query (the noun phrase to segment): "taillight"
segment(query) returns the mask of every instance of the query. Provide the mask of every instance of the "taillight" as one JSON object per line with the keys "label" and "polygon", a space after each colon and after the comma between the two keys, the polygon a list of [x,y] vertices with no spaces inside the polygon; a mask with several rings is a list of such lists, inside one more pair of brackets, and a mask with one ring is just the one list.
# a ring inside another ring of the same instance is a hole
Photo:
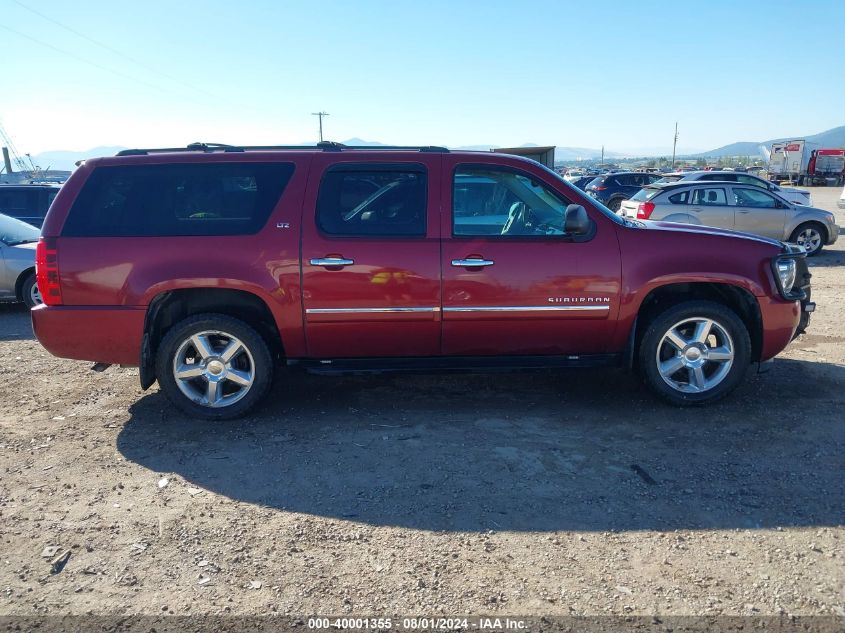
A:
{"label": "taillight", "polygon": [[598,185],[596,186],[592,186],[591,189],[598,191],[603,191],[607,189],[607,187],[602,185]]}
{"label": "taillight", "polygon": [[656,206],[653,202],[643,202],[638,205],[636,218],[641,219],[649,219]]}
{"label": "taillight", "polygon": [[41,237],[36,248],[36,277],[37,285],[43,301],[47,305],[62,305],[62,296],[56,244],[55,239]]}

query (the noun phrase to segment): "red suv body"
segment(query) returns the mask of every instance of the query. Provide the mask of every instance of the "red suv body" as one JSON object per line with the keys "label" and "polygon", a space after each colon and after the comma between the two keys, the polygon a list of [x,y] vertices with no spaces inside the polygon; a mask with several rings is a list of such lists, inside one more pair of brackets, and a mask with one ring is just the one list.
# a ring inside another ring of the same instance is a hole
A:
{"label": "red suv body", "polygon": [[144,388],[156,380],[177,405],[198,416],[216,418],[240,416],[262,398],[280,361],[320,371],[559,366],[621,364],[637,367],[656,393],[677,404],[709,402],[733,389],[750,363],[774,358],[806,324],[809,310],[809,275],[800,250],[775,241],[719,229],[623,220],[536,162],[494,153],[452,152],[438,148],[352,149],[327,143],[319,148],[280,149],[198,146],[189,150],[132,150],[116,157],[88,160],[75,171],[46,214],[37,256],[39,288],[46,304],[32,311],[35,335],[52,354],[68,358],[139,367]]}

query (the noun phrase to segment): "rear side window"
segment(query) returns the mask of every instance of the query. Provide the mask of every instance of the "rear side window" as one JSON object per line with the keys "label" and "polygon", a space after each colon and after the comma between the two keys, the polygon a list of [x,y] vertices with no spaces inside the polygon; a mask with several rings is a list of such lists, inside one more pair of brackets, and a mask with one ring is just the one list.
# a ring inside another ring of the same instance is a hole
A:
{"label": "rear side window", "polygon": [[68,236],[190,236],[243,235],[256,233],[262,228],[281,196],[295,168],[291,163],[218,163],[184,164],[170,164],[100,167],[89,177],[71,209],[62,234]]}
{"label": "rear side window", "polygon": [[32,195],[35,191],[13,190],[8,190],[4,191],[0,188],[0,213],[14,217],[24,217],[30,215],[29,211],[35,206],[32,202]]}
{"label": "rear side window", "polygon": [[723,206],[727,205],[727,201],[724,188],[702,188],[694,190],[692,204],[697,205],[708,205]]}
{"label": "rear side window", "polygon": [[316,218],[319,229],[329,235],[344,236],[424,236],[426,231],[427,181],[425,168],[421,165],[366,165],[342,164],[327,171],[321,181],[317,204]]}
{"label": "rear side window", "polygon": [[689,191],[682,191],[668,197],[669,201],[673,204],[688,204]]}

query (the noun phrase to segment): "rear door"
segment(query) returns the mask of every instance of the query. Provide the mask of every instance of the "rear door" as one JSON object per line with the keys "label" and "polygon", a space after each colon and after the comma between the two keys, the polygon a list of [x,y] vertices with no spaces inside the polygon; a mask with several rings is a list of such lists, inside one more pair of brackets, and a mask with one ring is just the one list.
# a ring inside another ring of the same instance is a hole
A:
{"label": "rear door", "polygon": [[595,231],[585,239],[574,240],[563,233],[563,217],[568,203],[567,192],[540,169],[521,163],[499,164],[491,160],[470,163],[465,156],[444,155],[443,197],[443,313],[442,354],[457,356],[510,355],[595,354],[607,352],[619,306],[620,278],[620,257],[614,222],[598,213],[594,213]]}
{"label": "rear door", "polygon": [[727,198],[729,190],[725,185],[709,187],[698,187],[693,190],[689,210],[691,215],[699,220],[702,225],[730,229],[734,229],[734,207],[729,205]]}
{"label": "rear door", "polygon": [[748,187],[732,186],[732,201],[735,206],[735,226],[737,230],[777,239],[783,239],[786,211],[783,204],[770,194],[757,187]]}
{"label": "rear door", "polygon": [[317,358],[428,356],[440,354],[440,155],[421,152],[397,154],[374,162],[352,152],[339,157],[335,152],[318,153],[313,161],[303,213],[302,232],[302,280],[308,356]]}

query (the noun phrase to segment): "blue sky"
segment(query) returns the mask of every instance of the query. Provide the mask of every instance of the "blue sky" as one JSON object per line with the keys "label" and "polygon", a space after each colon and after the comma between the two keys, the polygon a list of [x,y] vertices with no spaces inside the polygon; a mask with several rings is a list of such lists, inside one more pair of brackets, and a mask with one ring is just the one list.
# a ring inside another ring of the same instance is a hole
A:
{"label": "blue sky", "polygon": [[324,109],[327,139],[359,138],[397,144],[516,145],[528,142],[627,151],[671,146],[674,121],[679,121],[681,148],[706,150],[734,141],[813,133],[845,124],[845,70],[835,50],[843,35],[845,2],[816,0],[800,11],[794,1],[712,0],[708,2],[625,1],[585,2],[497,1],[294,1],[101,0],[0,0],[0,119],[21,153],[63,149],[81,150],[100,145],[149,146],[183,145],[195,140],[235,143],[294,143],[316,139],[317,120],[309,113]]}

